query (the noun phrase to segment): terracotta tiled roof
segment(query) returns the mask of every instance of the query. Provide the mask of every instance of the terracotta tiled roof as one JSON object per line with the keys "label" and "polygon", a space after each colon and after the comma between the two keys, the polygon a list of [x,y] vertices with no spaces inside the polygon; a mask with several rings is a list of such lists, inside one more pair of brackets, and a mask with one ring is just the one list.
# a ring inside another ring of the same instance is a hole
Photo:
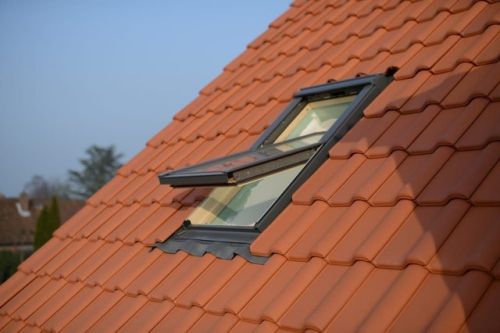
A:
{"label": "terracotta tiled roof", "polygon": [[[7,331],[38,328],[61,330],[69,332],[115,330],[133,332],[149,330],[179,332],[189,329],[195,332],[247,331],[272,332],[282,329],[339,332],[500,331],[500,186],[499,39],[500,3],[481,1],[333,1],[297,1],[262,34],[160,132],[74,217],[57,231],[53,239],[20,267],[18,272],[0,288],[0,327]],[[151,251],[147,246],[172,234],[205,192],[198,190],[174,189],[158,184],[156,173],[246,149],[278,115],[298,88],[352,77],[359,73],[384,72],[388,66],[401,67],[390,86],[366,109],[364,118],[330,151],[330,159],[296,192],[290,205],[251,245],[252,254],[271,256],[265,265],[250,264],[240,257],[225,261],[208,254],[200,257]]]}

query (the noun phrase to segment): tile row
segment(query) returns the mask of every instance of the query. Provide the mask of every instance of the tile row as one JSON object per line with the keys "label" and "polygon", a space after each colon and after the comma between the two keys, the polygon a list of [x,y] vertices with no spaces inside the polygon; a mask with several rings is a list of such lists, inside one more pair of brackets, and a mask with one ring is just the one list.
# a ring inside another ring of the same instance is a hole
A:
{"label": "tile row", "polygon": [[[483,96],[491,87],[469,95],[464,101],[456,101],[449,105],[468,103],[458,107],[450,106],[446,108],[437,104],[429,104],[420,112],[402,112],[394,110],[398,103],[394,102],[387,104],[388,111],[375,111],[372,107],[367,110],[368,117],[364,117],[332,150],[331,156],[345,158],[356,152],[365,154],[370,157],[385,155],[396,149],[405,149],[411,154],[431,152],[441,145],[453,145],[458,149],[468,149],[481,146],[488,142],[498,139],[500,132],[498,125],[498,102],[489,102],[498,98],[491,91],[487,97]],[[151,171],[159,172],[223,156],[246,149],[256,140],[257,135],[251,135],[241,132],[235,136],[231,136],[232,133],[219,130],[220,135],[211,136],[207,131],[193,141],[176,144],[169,144],[162,141],[157,147],[148,146],[117,173],[125,177],[134,172],[141,174]],[[225,125],[224,119],[217,121],[217,115],[206,117],[208,122]],[[387,88],[394,92],[406,89],[409,85],[400,85],[396,80],[394,88]],[[237,126],[248,126],[250,116],[246,116]],[[375,100],[375,109],[382,104]],[[193,155],[190,151],[195,150],[200,153]],[[388,98],[388,94],[379,98]],[[445,102],[453,99],[452,95]],[[381,116],[373,117],[373,113]],[[461,135],[465,136],[457,142]],[[173,140],[172,136],[166,140]],[[177,134],[182,138],[183,134]]]}
{"label": "tile row", "polygon": [[[316,72],[324,65],[328,65],[333,68],[341,67],[352,59],[357,59],[362,62],[373,60],[381,53],[387,52],[393,54],[407,53],[410,60],[406,65],[403,73],[396,76],[400,78],[414,76],[417,71],[421,69],[429,68],[445,54],[446,58],[436,66],[435,72],[449,71],[454,67],[456,62],[471,62],[477,64],[491,62],[492,58],[485,59],[486,54],[496,59],[497,54],[489,54],[495,51],[495,41],[498,42],[498,23],[485,26],[486,31],[477,31],[463,38],[458,31],[452,31],[442,36],[443,40],[439,43],[433,40],[426,41],[433,36],[429,30],[423,30],[429,34],[428,38],[416,39],[401,46],[402,41],[407,41],[406,36],[414,26],[414,22],[409,22],[388,34],[385,29],[381,28],[372,34],[362,37],[356,35],[348,36],[340,43],[323,40],[320,45],[310,49],[306,46],[301,46],[294,49],[288,50],[279,45],[265,58],[260,58],[251,66],[242,67],[237,73],[229,72],[224,72],[200,93],[209,96],[213,94],[228,91],[237,86],[244,87],[251,85],[254,81],[265,82],[271,81],[275,76],[291,77],[299,71]],[[472,53],[464,55],[460,53],[465,48]],[[284,39],[280,43],[289,47],[289,41]],[[484,48],[488,49],[480,56],[474,53],[480,53]]]}
{"label": "tile row", "polygon": [[[282,26],[282,30],[271,28],[254,42],[250,44],[246,51],[225,68],[226,71],[235,72],[242,67],[252,66],[260,60],[270,60],[269,56],[270,50],[280,50],[284,53],[294,53],[302,47],[312,50],[319,48],[323,43],[342,44],[349,36],[357,36],[363,38],[375,34],[382,29],[388,32],[399,29],[406,24],[419,25],[425,25],[439,17],[444,27],[441,36],[452,31],[459,31],[458,28],[466,28],[470,22],[488,6],[487,2],[471,3],[467,4],[459,11],[452,12],[437,1],[425,1],[409,2],[405,1],[385,9],[374,2],[367,2],[368,6],[376,7],[361,15],[355,15],[330,7],[324,9],[320,15],[310,15],[297,22],[288,21],[287,25]],[[463,31],[466,35],[471,34],[479,27],[472,25]],[[360,9],[355,2],[343,8],[353,7],[356,11]],[[429,40],[429,43],[436,43],[439,39],[437,33],[434,38]],[[423,42],[427,37],[411,33]],[[495,22],[495,18],[481,19],[488,23]],[[422,32],[416,29],[415,32]]]}
{"label": "tile row", "polygon": [[[376,57],[380,53],[386,51],[393,53],[411,52],[418,51],[420,55],[420,61],[427,62],[438,55],[433,53],[431,59],[425,59],[425,55],[437,51],[443,54],[465,35],[468,43],[478,43],[479,47],[485,47],[495,35],[498,20],[492,19],[479,26],[480,30],[464,30],[469,22],[476,17],[483,20],[480,14],[483,10],[489,13],[490,8],[483,3],[483,7],[478,3],[468,11],[452,15],[445,11],[436,16],[433,20],[423,23],[417,23],[413,21],[407,21],[396,29],[387,31],[384,27],[380,26],[372,33],[359,35],[352,33],[352,26],[357,27],[364,26],[355,19],[344,29],[337,28],[320,34],[316,32],[305,33],[299,38],[292,39],[288,37],[280,38],[279,43],[257,51],[247,50],[243,55],[250,58],[245,66],[239,67],[237,71],[225,71],[201,91],[201,95],[211,95],[218,90],[227,91],[236,85],[245,86],[256,80],[261,82],[270,81],[274,76],[279,75],[285,77],[291,76],[299,70],[303,69],[309,72],[315,72],[324,64],[328,64],[332,67],[339,67],[348,62],[349,59],[356,58],[362,61],[368,61]],[[380,20],[376,18],[372,22],[379,25]],[[442,24],[450,29],[436,28]],[[486,36],[482,36],[485,29],[489,30]],[[417,67],[422,65],[411,63],[412,67]],[[408,35],[415,36],[411,39],[407,39]]]}
{"label": "tile row", "polygon": [[[327,161],[293,195],[293,201],[298,204],[310,205],[316,200],[322,200],[333,206],[349,206],[356,200],[366,201],[375,206],[393,206],[398,200],[405,199],[413,200],[422,205],[442,205],[454,198],[459,198],[469,200],[473,203],[479,205],[483,203],[475,192],[481,193],[485,187],[491,186],[487,182],[495,180],[494,172],[489,172],[497,168],[500,149],[500,142],[496,141],[487,145],[484,149],[461,151],[456,151],[450,147],[441,147],[432,153],[419,155],[409,155],[403,151],[396,151],[387,157],[375,158],[369,158],[360,154],[355,154],[347,159],[331,159]],[[325,183],[325,174],[331,175]],[[495,203],[498,196],[492,196]]]}
{"label": "tile row", "polygon": [[[209,254],[202,257],[192,257],[181,251],[173,256],[140,243],[129,244],[88,239],[54,238],[39,252],[34,254],[36,260],[25,262],[18,269],[25,274],[37,274],[39,283],[43,279],[54,284],[69,283],[83,283],[88,287],[97,286],[107,291],[120,290],[132,296],[145,295],[156,301],[168,299],[186,307],[193,305],[204,306],[209,298],[234,276],[239,275],[237,280],[244,284],[252,280],[256,289],[266,281],[259,278],[263,270],[274,269],[286,263],[300,267],[314,261],[320,266],[331,264],[347,267],[363,262],[378,269],[405,270],[408,265],[417,265],[434,274],[461,275],[472,269],[500,278],[499,258],[500,254],[500,225],[497,220],[500,213],[500,206],[475,207],[462,200],[454,200],[442,207],[422,207],[405,200],[392,207],[370,207],[360,201],[349,207],[330,207],[319,201],[311,207],[292,205],[267,229],[263,232],[251,246],[252,254],[268,256],[275,254],[265,266],[252,264],[239,257],[228,260],[220,260]],[[23,292],[30,296],[31,288],[24,288]],[[46,290],[39,285],[32,290]],[[239,301],[232,298],[221,303]],[[234,291],[241,289],[243,285],[236,285]],[[54,254],[51,258],[46,255],[47,251]],[[9,311],[10,307],[6,306],[1,311]]]}
{"label": "tile row", "polygon": [[[460,63],[453,71],[437,74],[433,74],[427,70],[420,71],[414,78],[394,81],[364,111],[366,117],[381,117],[387,110],[396,110],[402,113],[413,113],[422,111],[426,107],[433,104],[437,104],[444,108],[449,108],[467,105],[473,99],[477,97],[484,97],[494,100],[500,98],[500,90],[493,76],[488,74],[500,72],[499,62],[478,66],[468,63]],[[227,135],[232,137],[244,131],[257,134],[267,127],[282,110],[293,92],[297,90],[297,85],[307,86],[309,80],[316,80],[315,75],[304,72],[293,80],[290,85],[285,84],[280,87],[281,91],[291,90],[282,95],[284,99],[272,95],[274,90],[272,86],[264,93],[268,96],[261,104],[242,99],[249,103],[239,109],[234,104],[228,108],[222,106],[219,111],[207,111],[207,108],[202,108],[203,112],[200,117],[192,116],[182,122],[182,126],[168,128],[149,142],[149,146],[155,147],[164,142],[175,143],[181,139],[188,142],[196,138],[205,137],[215,138],[219,135]],[[476,87],[471,92],[468,87]],[[380,70],[387,68],[384,64]],[[248,108],[247,112],[239,113]]]}
{"label": "tile row", "polygon": [[481,97],[472,99],[467,105],[445,109],[437,105],[429,105],[420,113],[401,113],[397,111],[386,111],[382,117],[363,117],[330,151],[330,157],[334,159],[345,159],[356,153],[364,155],[369,158],[386,157],[396,150],[403,150],[412,155],[429,154],[435,151],[440,147],[445,146],[453,147],[457,150],[468,150],[482,148],[491,142],[500,140],[500,102],[491,102],[488,98]]}
{"label": "tile row", "polygon": [[[293,6],[274,22],[270,25],[268,30],[249,44],[248,49],[257,49],[268,44],[278,43],[280,39],[286,36],[297,37],[304,32],[316,33],[318,35],[322,34],[321,29],[326,25],[341,25],[349,19],[353,18],[363,22],[363,28],[355,27],[353,31],[362,36],[373,33],[379,27],[383,27],[388,31],[396,29],[408,21],[415,21],[419,23],[431,20],[439,13],[444,12],[453,15],[470,9],[478,1],[474,0],[462,1],[455,0],[447,3],[440,1],[409,1],[389,0],[384,3],[368,1],[361,5],[343,0],[334,3],[324,2],[316,2],[315,6],[310,3],[302,8]],[[234,70],[238,62],[234,61],[228,66],[228,70]],[[495,0],[486,0],[482,6],[488,3],[495,4]],[[496,15],[490,13],[490,18]],[[482,14],[486,16],[487,12]]]}
{"label": "tile row", "polygon": [[[326,202],[333,206],[349,206],[356,201],[363,201],[373,206],[393,206],[400,200],[413,200],[421,205],[439,205],[444,204],[455,198],[468,200],[475,205],[499,205],[500,197],[495,189],[499,176],[499,141],[480,141],[475,135],[473,139],[483,144],[479,149],[471,149],[471,144],[464,150],[457,150],[448,146],[441,146],[429,153],[410,154],[402,150],[395,150],[381,157],[377,154],[365,155],[355,151],[346,158],[340,158],[332,151],[332,157],[323,164],[320,168],[293,196],[293,200],[296,204],[309,205],[318,200]],[[94,206],[89,204],[56,232],[57,237],[78,237],[96,239],[119,240],[127,242],[154,242],[159,238],[158,229],[163,231],[177,228],[195,205],[204,199],[209,192],[209,188],[185,189],[173,189],[165,185],[159,185],[155,173],[151,172],[144,175],[130,175],[117,191],[117,194],[103,199]],[[368,149],[368,152],[386,151],[375,145]],[[324,171],[331,175],[325,183],[323,175]],[[170,225],[163,223],[171,218],[174,222]],[[463,165],[469,166],[464,173]],[[355,142],[353,146],[364,146]],[[416,143],[426,141],[417,139]],[[489,123],[497,127],[498,123]],[[376,142],[382,142],[383,136]],[[89,201],[98,201],[95,197]],[[471,136],[464,135],[465,140]]]}
{"label": "tile row", "polygon": [[[451,329],[458,332],[469,315],[471,325],[495,325],[495,318],[488,317],[497,311],[492,305],[500,294],[500,282],[487,274],[473,270],[459,276],[434,274],[417,265],[409,265],[405,270],[380,269],[360,260],[352,266],[329,265],[316,257],[305,263],[287,261],[275,256],[264,266],[205,257],[199,258],[187,257],[175,267],[165,267],[171,270],[167,275],[159,264],[155,273],[162,277],[147,295],[132,295],[126,292],[46,277],[36,277],[22,291],[5,302],[0,314],[44,329],[69,332],[90,331],[98,332],[111,327],[130,333],[140,325],[159,331],[174,327],[182,331],[189,329],[196,330],[211,325],[215,327],[233,327],[237,331],[243,326],[255,327],[259,323],[270,327],[295,330],[312,329],[318,331],[352,331],[369,329],[376,331],[399,331],[410,324],[417,331]],[[194,276],[185,274],[186,264],[199,273]],[[203,282],[210,277],[213,285],[208,286]],[[475,306],[478,314],[476,319],[473,310]]]}
{"label": "tile row", "polygon": [[[361,153],[370,158],[387,156],[395,150],[406,150],[410,155],[434,152],[439,146],[451,146],[459,150],[477,149],[500,138],[498,102],[491,103],[488,97],[473,98],[466,106],[444,109],[437,105],[429,105],[420,113],[402,113],[394,111],[387,111],[380,117],[363,118],[330,152],[331,158],[347,158],[356,153]],[[177,192],[166,186],[159,186],[155,177],[157,173],[234,153],[248,148],[257,136],[241,133],[231,138],[220,136],[212,140],[197,139],[191,143],[176,145],[161,144],[158,148],[147,147],[130,162],[118,172],[118,176],[109,184],[89,200],[93,204],[117,202],[127,204],[138,202],[149,204],[156,202],[169,203],[175,201]],[[198,154],[191,154],[194,149]],[[136,176],[130,177],[133,172]]]}
{"label": "tile row", "polygon": [[[469,63],[463,63],[457,66],[453,71],[433,75],[429,70],[422,70],[412,79],[396,80],[373,102],[365,110],[365,117],[381,117],[389,110],[396,110],[401,113],[411,113],[420,112],[430,105],[437,104],[444,108],[450,108],[467,105],[473,99],[477,97],[484,97],[494,101],[500,99],[500,88],[494,80],[495,75],[488,75],[499,71],[499,62],[479,66],[474,66]],[[237,140],[246,135],[257,136],[266,128],[285,107],[288,102],[273,98],[266,103],[259,106],[249,104],[242,110],[228,109],[219,113],[205,112],[199,118],[192,116],[182,122],[177,120],[163,130],[152,139],[143,153],[138,155],[137,160],[144,161],[144,154],[150,155],[154,153],[153,149],[163,145],[162,149],[171,154],[176,153],[177,158],[173,161],[182,160],[178,156],[184,157],[185,150],[180,148],[181,143],[195,146],[200,146],[204,139],[224,141],[222,137],[228,137]],[[476,87],[470,92],[467,87]],[[250,146],[252,141],[245,143]],[[399,96],[396,100],[393,96]],[[129,164],[135,167],[135,163]]]}
{"label": "tile row", "polygon": [[314,257],[324,258],[331,264],[350,265],[358,260],[370,262],[380,267],[404,269],[408,264],[416,264],[424,266],[430,271],[436,273],[462,274],[471,269],[479,269],[485,272],[493,272],[500,256],[500,224],[497,219],[500,213],[500,206],[472,206],[464,200],[453,200],[443,206],[417,206],[409,200],[402,200],[392,207],[372,207],[365,203],[357,201],[349,207],[331,207],[320,201],[314,203],[311,207],[293,204],[288,207],[256,240],[251,246],[251,252],[257,255],[268,256],[274,253],[281,254],[294,261],[307,261]]}

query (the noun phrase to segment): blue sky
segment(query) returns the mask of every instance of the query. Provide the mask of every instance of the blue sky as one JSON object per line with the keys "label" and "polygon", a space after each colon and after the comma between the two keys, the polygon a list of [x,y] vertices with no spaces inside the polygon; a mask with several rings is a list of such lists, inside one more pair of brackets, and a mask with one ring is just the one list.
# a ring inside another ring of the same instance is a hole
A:
{"label": "blue sky", "polygon": [[0,193],[12,196],[18,195],[27,181],[36,173],[50,179],[66,180],[67,169],[75,169],[86,148],[92,144],[107,145],[114,144],[129,160],[143,147],[146,141],[169,122],[174,114],[195,97],[200,89],[218,75],[224,66],[245,49],[246,45],[266,29],[270,22],[288,8],[290,0],[214,1],[146,1],[0,0]]}

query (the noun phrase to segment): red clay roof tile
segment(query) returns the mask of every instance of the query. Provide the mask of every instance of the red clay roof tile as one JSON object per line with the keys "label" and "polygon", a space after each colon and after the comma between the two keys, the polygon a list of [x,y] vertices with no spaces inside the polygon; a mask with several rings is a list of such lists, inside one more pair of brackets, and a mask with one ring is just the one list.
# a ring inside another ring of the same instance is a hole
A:
{"label": "red clay roof tile", "polygon": [[[473,271],[461,276],[437,275],[429,274],[418,288],[415,293],[389,328],[389,332],[397,332],[402,329],[416,332],[423,331],[432,331],[436,332],[445,331],[456,331],[461,327],[472,310],[475,304],[480,298],[488,286],[491,279],[487,274],[481,272]],[[457,302],[455,295],[460,295],[460,301]]]}
{"label": "red clay roof tile", "polygon": [[444,203],[453,198],[459,198],[468,199],[493,167],[498,159],[498,153],[500,150],[500,143],[496,142],[490,144],[483,150],[455,152],[439,172],[423,191],[417,199],[419,203],[426,204],[433,204]]}
{"label": "red clay roof tile", "polygon": [[[336,331],[498,331],[500,270],[498,229],[500,165],[500,138],[498,66],[499,54],[499,3],[487,1],[398,1],[298,0],[262,34],[164,128],[148,142],[144,150],[118,171],[118,175],[90,199],[82,210],[55,232],[55,237],[23,263],[12,278],[0,286],[0,331],[37,331],[53,329],[68,331],[231,331],[235,332]],[[176,189],[157,183],[156,174],[247,149],[283,110],[297,88],[384,71],[392,65],[400,68],[393,81],[364,111],[364,117],[330,150],[328,159],[293,195],[292,202],[251,245],[251,253],[271,257],[264,265],[251,264],[238,257],[225,261],[208,254],[198,258],[182,252],[170,254],[148,248],[174,233],[193,208],[206,194],[206,190]]]}
{"label": "red clay roof tile", "polygon": [[[20,317],[20,318],[40,327],[55,314],[57,314],[59,310],[85,287],[82,283],[68,283],[63,280],[56,281],[52,280],[48,285],[35,295],[17,311],[15,315]],[[99,292],[99,289],[95,288],[94,291]],[[89,290],[92,288],[86,288]]]}
{"label": "red clay roof tile", "polygon": [[189,330],[199,319],[203,314],[203,310],[199,308],[195,307],[188,309],[179,307],[175,307],[155,326],[151,332],[165,332],[169,331],[176,332],[185,332]]}
{"label": "red clay roof tile", "polygon": [[133,333],[141,331],[149,331],[155,327],[159,322],[162,319],[174,308],[174,304],[168,301],[161,302],[157,302],[151,301],[143,305],[124,325],[120,327],[119,332],[125,333],[126,332]]}
{"label": "red clay roof tile", "polygon": [[499,102],[489,104],[475,121],[460,138],[456,144],[459,149],[466,148],[480,148],[489,142],[500,140],[500,113],[498,112],[500,104]]}
{"label": "red clay roof tile", "polygon": [[124,296],[118,302],[114,304],[112,308],[105,313],[87,332],[102,332],[107,330],[116,331],[126,323],[148,300],[145,296],[132,297]]}
{"label": "red clay roof tile", "polygon": [[500,297],[500,281],[493,281],[480,300],[465,323],[463,325],[460,332],[467,332],[496,331],[500,330],[500,321],[497,320],[500,313],[500,309],[497,305]]}
{"label": "red clay roof tile", "polygon": [[500,215],[500,207],[471,207],[450,235],[448,239],[434,256],[433,260],[429,264],[429,269],[434,272],[445,272],[462,273],[466,270],[475,269],[490,271],[494,266],[500,253],[500,225],[497,220]]}
{"label": "red clay roof tile", "polygon": [[[433,151],[439,146],[443,145],[450,146],[454,146],[462,135],[477,119],[477,118],[488,103],[488,100],[481,98],[472,100],[467,106],[441,110],[433,120],[416,139],[409,148],[410,153],[428,153]],[[485,126],[482,127],[484,132]],[[476,135],[475,138],[481,137]]]}

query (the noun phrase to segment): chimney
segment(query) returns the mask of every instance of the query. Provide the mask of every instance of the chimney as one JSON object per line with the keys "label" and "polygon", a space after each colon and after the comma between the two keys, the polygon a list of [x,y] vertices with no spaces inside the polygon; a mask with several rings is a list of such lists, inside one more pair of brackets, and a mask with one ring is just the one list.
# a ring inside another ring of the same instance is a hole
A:
{"label": "chimney", "polygon": [[30,209],[30,200],[28,195],[26,192],[22,192],[19,197],[19,202],[22,209],[22,210],[27,211],[31,210]]}

